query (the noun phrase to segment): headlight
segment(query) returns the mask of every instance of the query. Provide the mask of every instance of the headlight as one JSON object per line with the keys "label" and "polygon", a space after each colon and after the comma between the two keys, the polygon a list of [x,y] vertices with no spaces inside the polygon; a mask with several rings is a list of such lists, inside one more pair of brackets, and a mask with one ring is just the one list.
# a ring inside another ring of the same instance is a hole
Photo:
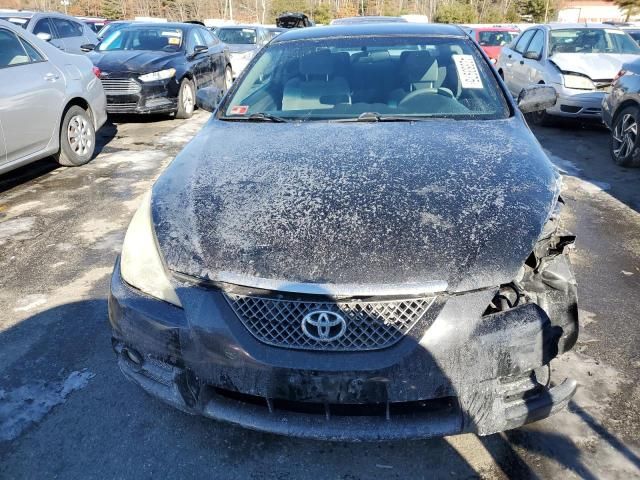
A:
{"label": "headlight", "polygon": [[147,294],[175,305],[181,307],[181,303],[167,276],[156,242],[151,219],[151,191],[144,196],[142,204],[135,213],[126,233],[121,256],[121,273],[123,280],[133,287]]}
{"label": "headlight", "polygon": [[163,70],[146,74],[139,76],[139,80],[143,82],[147,82],[163,80],[171,78],[175,75],[176,71],[173,67],[169,69]]}
{"label": "headlight", "polygon": [[593,82],[588,78],[583,76],[575,75],[563,75],[565,87],[574,89],[589,90],[595,90],[595,86]]}

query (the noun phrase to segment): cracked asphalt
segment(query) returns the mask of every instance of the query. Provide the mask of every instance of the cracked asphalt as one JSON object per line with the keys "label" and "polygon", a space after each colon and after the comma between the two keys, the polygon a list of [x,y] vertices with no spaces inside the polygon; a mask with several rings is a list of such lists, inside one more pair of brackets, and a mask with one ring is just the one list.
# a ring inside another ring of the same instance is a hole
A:
{"label": "cracked asphalt", "polygon": [[189,121],[119,118],[100,131],[101,153],[89,164],[79,168],[64,168],[47,159],[0,177],[0,460],[0,478],[186,478],[273,479],[300,478],[326,479],[413,478],[640,478],[640,332],[637,306],[640,294],[640,171],[613,166],[607,151],[608,132],[598,127],[570,124],[534,130],[552,160],[565,172],[565,225],[579,236],[572,256],[579,284],[581,335],[575,350],[552,362],[554,380],[572,375],[581,385],[567,411],[527,427],[487,437],[468,435],[421,441],[368,444],[328,443],[286,438],[254,432],[178,412],[143,393],[120,374],[111,349],[107,313],[108,279],[127,225],[145,191],[175,155],[208,118],[202,111]]}

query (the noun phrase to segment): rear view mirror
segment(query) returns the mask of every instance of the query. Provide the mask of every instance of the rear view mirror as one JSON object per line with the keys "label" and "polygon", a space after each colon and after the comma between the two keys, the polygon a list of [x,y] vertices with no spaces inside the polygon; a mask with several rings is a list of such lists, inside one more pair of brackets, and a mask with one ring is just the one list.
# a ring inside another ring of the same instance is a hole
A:
{"label": "rear view mirror", "polygon": [[518,106],[522,113],[528,113],[537,111],[541,111],[554,106],[556,104],[557,94],[554,88],[546,85],[533,85],[522,90],[519,95],[517,101]]}
{"label": "rear view mirror", "polygon": [[80,46],[81,51],[85,52],[89,52],[94,50],[96,46],[95,44],[84,44]]}
{"label": "rear view mirror", "polygon": [[41,32],[36,35],[36,36],[42,40],[47,42],[51,41],[52,37],[51,34],[45,32]]}
{"label": "rear view mirror", "polygon": [[198,89],[196,96],[196,105],[200,108],[204,110],[209,112],[213,112],[217,107],[220,101],[222,95],[222,91],[216,87],[206,87]]}

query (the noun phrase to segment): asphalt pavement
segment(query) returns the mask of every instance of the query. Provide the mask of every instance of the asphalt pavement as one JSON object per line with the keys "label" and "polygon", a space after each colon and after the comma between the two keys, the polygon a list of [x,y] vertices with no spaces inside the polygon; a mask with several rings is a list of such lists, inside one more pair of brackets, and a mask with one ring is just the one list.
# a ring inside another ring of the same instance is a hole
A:
{"label": "asphalt pavement", "polygon": [[361,444],[316,442],[258,433],[176,411],[143,393],[120,374],[111,348],[107,312],[108,279],[130,218],[153,181],[208,117],[203,111],[187,122],[157,118],[117,118],[100,131],[100,153],[88,166],[65,169],[46,159],[0,177],[0,479],[62,478],[133,478],[312,479],[429,478],[640,478],[640,336],[638,307],[640,284],[640,171],[615,166],[608,156],[608,132],[600,127],[571,124],[534,130],[553,162],[564,171],[565,225],[579,236],[572,257],[579,284],[581,333],[576,349],[552,362],[554,380],[572,375],[581,386],[566,412],[517,430],[485,437],[466,435],[421,441]]}

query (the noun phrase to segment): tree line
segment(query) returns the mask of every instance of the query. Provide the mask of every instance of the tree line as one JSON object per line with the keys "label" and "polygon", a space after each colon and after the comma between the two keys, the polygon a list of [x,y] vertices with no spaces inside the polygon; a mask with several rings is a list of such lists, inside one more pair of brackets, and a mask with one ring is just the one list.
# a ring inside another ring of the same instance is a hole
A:
{"label": "tree line", "polygon": [[[219,18],[251,23],[273,23],[279,14],[289,11],[304,12],[317,23],[328,24],[332,19],[360,15],[384,15],[395,16],[409,14],[426,15],[432,22],[449,23],[517,23],[525,21],[540,22],[554,20],[559,0],[69,0],[68,14],[123,19],[139,16],[160,17],[179,21],[210,18]],[[2,0],[5,8],[16,8],[61,11],[62,7],[59,0]],[[640,0],[617,0],[623,2],[639,2]]]}

